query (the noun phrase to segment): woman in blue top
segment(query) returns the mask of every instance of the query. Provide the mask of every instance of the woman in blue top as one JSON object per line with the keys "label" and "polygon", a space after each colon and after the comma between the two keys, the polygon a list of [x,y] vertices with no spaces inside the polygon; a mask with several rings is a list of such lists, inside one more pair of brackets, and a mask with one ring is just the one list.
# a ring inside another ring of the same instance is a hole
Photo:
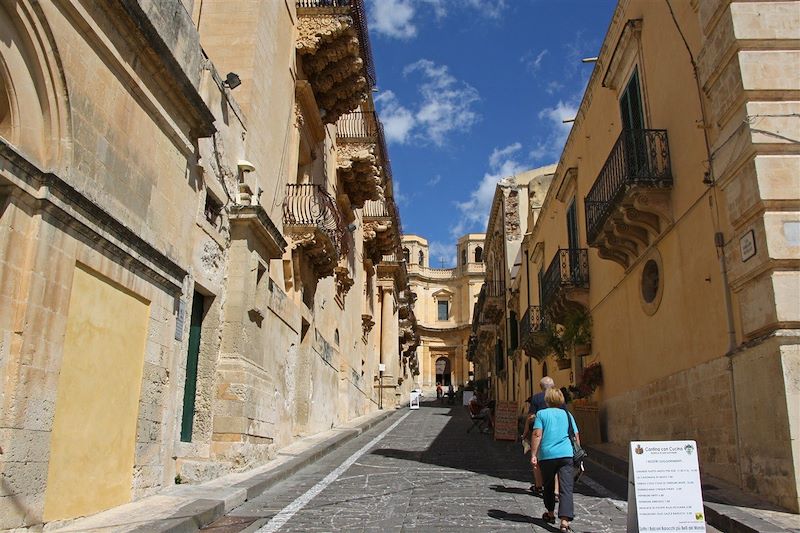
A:
{"label": "woman in blue top", "polygon": [[557,388],[550,388],[545,391],[545,401],[548,408],[538,411],[533,425],[531,462],[534,467],[539,466],[544,480],[544,503],[547,510],[541,518],[550,523],[555,523],[555,516],[553,512],[555,507],[555,476],[558,475],[559,485],[559,508],[560,528],[562,532],[572,532],[570,524],[574,517],[573,490],[574,475],[573,468],[573,450],[569,435],[569,424],[571,424],[577,441],[578,437],[578,429],[573,417],[564,409],[558,408],[564,404],[563,394]]}

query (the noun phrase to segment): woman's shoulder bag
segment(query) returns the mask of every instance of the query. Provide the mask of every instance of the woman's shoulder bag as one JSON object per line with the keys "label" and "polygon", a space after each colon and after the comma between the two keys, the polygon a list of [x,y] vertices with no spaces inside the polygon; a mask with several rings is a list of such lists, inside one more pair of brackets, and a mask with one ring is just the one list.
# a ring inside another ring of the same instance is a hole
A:
{"label": "woman's shoulder bag", "polygon": [[565,410],[565,413],[567,417],[568,431],[568,436],[572,445],[573,453],[573,464],[575,472],[575,480],[577,480],[584,471],[583,461],[588,455],[586,451],[579,444],[576,439],[572,424],[572,417],[570,413]]}

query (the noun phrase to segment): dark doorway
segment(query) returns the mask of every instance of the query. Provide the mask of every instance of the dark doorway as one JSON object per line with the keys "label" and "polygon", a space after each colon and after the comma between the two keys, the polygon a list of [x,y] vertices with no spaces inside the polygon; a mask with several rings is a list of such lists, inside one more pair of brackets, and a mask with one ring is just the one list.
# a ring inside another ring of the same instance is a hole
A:
{"label": "dark doorway", "polygon": [[183,405],[181,429],[181,434],[180,438],[182,442],[192,442],[193,421],[195,406],[198,363],[203,315],[205,306],[205,296],[195,291],[193,297],[189,333]]}
{"label": "dark doorway", "polygon": [[436,383],[441,383],[444,388],[448,387],[452,383],[451,376],[451,364],[449,358],[444,356],[438,358],[435,363],[436,379]]}

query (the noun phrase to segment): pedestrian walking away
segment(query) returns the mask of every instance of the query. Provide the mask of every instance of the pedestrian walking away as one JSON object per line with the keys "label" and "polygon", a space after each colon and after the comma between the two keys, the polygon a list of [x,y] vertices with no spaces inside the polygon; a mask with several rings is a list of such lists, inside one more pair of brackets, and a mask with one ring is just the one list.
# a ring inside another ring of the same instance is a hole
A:
{"label": "pedestrian walking away", "polygon": [[570,524],[574,517],[573,488],[574,483],[573,448],[569,433],[570,424],[575,436],[575,440],[579,444],[579,430],[571,414],[561,407],[564,402],[563,394],[557,388],[550,388],[545,391],[546,408],[537,412],[533,427],[531,464],[540,468],[543,480],[545,512],[541,518],[549,523],[555,523],[555,481],[557,476],[559,485],[558,514],[560,521],[560,532],[572,532]]}

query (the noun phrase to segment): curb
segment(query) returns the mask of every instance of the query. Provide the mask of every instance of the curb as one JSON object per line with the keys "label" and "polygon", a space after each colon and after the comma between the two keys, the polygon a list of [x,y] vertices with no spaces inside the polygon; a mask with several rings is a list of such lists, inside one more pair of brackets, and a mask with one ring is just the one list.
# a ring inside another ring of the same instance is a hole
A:
{"label": "curb", "polygon": [[[790,531],[731,505],[706,501],[704,496],[704,507],[707,524],[721,531],[732,533],[784,533]],[[627,485],[628,467],[628,461],[599,450],[589,445],[584,446],[589,453],[588,461],[623,479]]]}
{"label": "curb", "polygon": [[[301,443],[306,439],[300,439],[279,451],[276,458],[283,461],[272,465],[268,462],[255,468],[250,472],[234,473],[194,485],[188,484],[167,487],[155,495],[89,516],[66,522],[45,525],[44,531],[67,533],[91,530],[110,530],[141,533],[186,533],[193,532],[218,520],[237,507],[262,493],[280,481],[284,480],[372,428],[398,413],[401,409],[392,409],[368,415],[372,417],[356,426],[345,425],[331,429],[335,433],[325,438],[314,435],[305,438],[318,441],[308,444],[308,448],[293,455],[292,446]],[[158,512],[159,508],[167,510],[163,513]],[[245,530],[251,530],[258,522]]]}
{"label": "curb", "polygon": [[159,519],[153,523],[145,524],[135,530],[142,533],[148,532],[169,533],[186,533],[194,531],[212,523],[243,503],[259,495],[277,483],[286,479],[305,467],[311,464],[389,418],[400,410],[389,410],[354,428],[336,428],[342,432],[317,444],[269,472],[258,474],[230,486],[233,490],[242,492],[242,498],[236,498],[235,504],[228,506],[224,500],[209,498],[200,498],[180,508],[171,516]]}

